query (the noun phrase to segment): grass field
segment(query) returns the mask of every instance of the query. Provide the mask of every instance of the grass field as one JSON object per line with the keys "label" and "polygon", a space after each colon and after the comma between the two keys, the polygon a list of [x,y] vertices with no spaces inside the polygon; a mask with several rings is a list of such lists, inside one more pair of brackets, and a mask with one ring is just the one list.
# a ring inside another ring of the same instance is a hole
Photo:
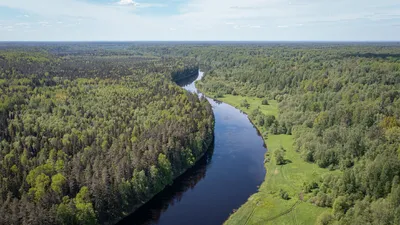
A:
{"label": "grass field", "polygon": [[[238,209],[224,224],[236,224],[240,225],[249,224],[315,224],[317,218],[320,214],[330,209],[318,207],[307,201],[309,196],[303,193],[303,186],[304,182],[311,181],[320,178],[322,174],[331,173],[328,170],[319,168],[317,165],[308,163],[301,159],[299,154],[294,150],[293,145],[294,141],[292,135],[269,135],[266,141],[268,148],[268,154],[265,156],[271,160],[265,164],[267,172],[265,179],[258,192],[250,197],[247,202]],[[228,95],[217,99],[238,108],[244,112],[249,113],[258,106],[265,115],[278,115],[278,106],[276,101],[271,100],[268,106],[261,105],[262,99],[256,98]],[[273,156],[273,152],[282,146],[286,150],[285,159],[291,161],[284,165],[277,165]],[[291,199],[287,200],[282,199],[280,195],[281,190],[286,191]],[[240,106],[240,104],[245,98],[250,105],[249,110]],[[264,134],[263,128],[257,127]]]}
{"label": "grass field", "polygon": [[[247,114],[251,112],[255,109],[259,107],[260,110],[263,114],[268,115],[274,115],[276,118],[278,115],[278,105],[277,101],[273,100],[269,100],[269,105],[262,105],[261,103],[262,99],[254,97],[232,96],[234,95],[226,95],[222,98],[218,98],[218,100],[222,101],[231,105],[239,109]],[[251,106],[247,109],[243,107],[240,107],[240,105],[243,100],[247,100],[247,101],[250,105]]]}

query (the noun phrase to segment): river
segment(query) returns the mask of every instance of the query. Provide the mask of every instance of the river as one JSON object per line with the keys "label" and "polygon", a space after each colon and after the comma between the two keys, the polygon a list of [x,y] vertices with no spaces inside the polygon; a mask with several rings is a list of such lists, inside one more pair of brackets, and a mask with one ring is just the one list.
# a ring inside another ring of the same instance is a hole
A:
{"label": "river", "polygon": [[[266,172],[263,163],[266,150],[263,140],[246,115],[239,110],[227,104],[208,98],[213,108],[215,119],[215,138],[213,144],[203,158],[198,161],[195,166],[174,181],[173,185],[168,187],[135,212],[121,220],[117,225],[148,225],[152,224],[163,225],[212,225],[222,224],[234,210],[240,207],[257,189],[264,179]],[[204,73],[200,71],[198,77],[185,80],[179,83],[186,90],[200,94],[194,85],[195,81],[201,79]]]}

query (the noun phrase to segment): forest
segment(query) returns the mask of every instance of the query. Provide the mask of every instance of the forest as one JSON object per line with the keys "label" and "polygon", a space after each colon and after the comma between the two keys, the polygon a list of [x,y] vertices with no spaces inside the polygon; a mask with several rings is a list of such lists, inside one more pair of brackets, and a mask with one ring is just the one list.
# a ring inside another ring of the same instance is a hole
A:
{"label": "forest", "polygon": [[194,165],[206,152],[213,139],[214,118],[211,107],[207,100],[184,90],[173,82],[198,73],[198,64],[193,57],[160,57],[132,46],[106,43],[86,44],[55,43],[51,44],[18,44],[0,45],[0,224],[111,224],[132,212],[172,182],[175,178]]}
{"label": "forest", "polygon": [[[197,83],[197,87],[212,97],[236,96],[255,99],[263,106],[272,101],[278,103],[279,116],[267,115],[257,108],[249,114],[250,119],[265,132],[263,136],[284,134],[294,138],[293,147],[303,162],[322,168],[328,172],[303,185],[299,199],[327,211],[318,217],[316,224],[400,224],[400,45],[396,43],[130,43],[77,43],[73,44],[56,43],[52,44],[0,45],[0,222],[4,224],[99,224],[110,223],[131,212],[168,184],[203,155],[212,139],[214,122],[212,110],[206,99],[184,91],[172,82],[197,73],[199,68],[206,72],[203,80]],[[281,147],[271,155],[279,166],[286,166],[285,149]],[[252,108],[253,101],[244,100],[239,105],[246,109]],[[283,199],[297,198],[282,190],[279,194]]]}
{"label": "forest", "polygon": [[[256,125],[265,128],[269,134],[292,134],[295,140],[294,147],[303,160],[334,172],[305,184],[300,196],[311,195],[307,201],[317,206],[330,209],[327,213],[323,213],[318,219],[317,224],[400,224],[400,54],[400,46],[394,43],[368,44],[328,44],[324,43],[316,44],[306,43],[304,44],[279,44],[259,45],[255,44],[186,49],[202,63],[208,65],[209,69],[204,79],[198,86],[203,91],[214,94],[217,99],[226,95],[256,97],[264,105],[271,99],[279,102],[279,116],[264,115],[260,110],[256,109],[248,115]],[[275,154],[277,164],[283,164],[283,151],[279,150]],[[251,105],[245,100],[240,106],[247,108]]]}

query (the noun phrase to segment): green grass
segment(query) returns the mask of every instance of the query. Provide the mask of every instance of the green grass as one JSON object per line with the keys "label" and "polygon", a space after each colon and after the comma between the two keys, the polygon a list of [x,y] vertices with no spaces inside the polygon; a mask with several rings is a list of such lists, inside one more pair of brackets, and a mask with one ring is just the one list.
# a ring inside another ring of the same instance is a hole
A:
{"label": "green grass", "polygon": [[[265,179],[258,192],[252,195],[245,204],[240,207],[236,212],[229,217],[225,224],[236,224],[240,225],[249,224],[314,224],[319,215],[330,209],[318,207],[307,201],[311,194],[303,194],[303,183],[319,179],[323,174],[332,173],[328,170],[320,168],[315,164],[305,162],[293,148],[294,141],[292,135],[269,135],[266,141],[268,148],[268,152],[265,156],[271,160],[265,164],[267,173]],[[249,113],[259,107],[262,113],[266,115],[278,115],[278,105],[276,101],[270,100],[270,105],[265,106],[261,104],[261,98],[226,95],[222,98],[217,99],[238,108],[244,112]],[[282,146],[286,151],[285,159],[292,161],[284,165],[276,165],[273,152]],[[285,200],[280,197],[280,189],[287,191],[291,200]],[[251,106],[247,109],[239,106],[243,99],[246,99]],[[261,127],[258,127],[262,134],[265,130]]]}
{"label": "green grass", "polygon": [[[269,105],[261,105],[262,99],[255,97],[248,97],[229,95],[224,95],[224,97],[222,98],[218,98],[218,100],[222,101],[231,105],[239,109],[248,114],[249,113],[258,108],[259,108],[262,113],[266,115],[274,115],[276,118],[278,115],[278,104],[276,100],[269,100]],[[247,100],[247,101],[250,105],[251,106],[247,109],[243,107],[240,107],[240,105],[243,100]]]}

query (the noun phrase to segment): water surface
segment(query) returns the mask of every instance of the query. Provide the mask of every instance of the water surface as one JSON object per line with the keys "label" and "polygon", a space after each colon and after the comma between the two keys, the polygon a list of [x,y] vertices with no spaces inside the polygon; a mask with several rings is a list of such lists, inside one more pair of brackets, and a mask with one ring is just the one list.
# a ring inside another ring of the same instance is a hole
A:
{"label": "water surface", "polygon": [[[265,176],[265,170],[263,162],[266,149],[263,141],[259,134],[246,115],[230,105],[207,98],[213,108],[215,119],[215,138],[213,144],[205,156],[191,169],[176,180],[172,186],[168,187],[141,208],[118,223],[120,225],[130,224],[135,225],[148,225],[152,224],[163,225],[187,224],[194,225],[205,225],[222,224],[232,212],[246,202],[249,196],[257,191],[257,187],[261,184]],[[199,93],[193,83],[202,77],[204,73],[200,72],[198,77],[185,80],[178,83],[188,91]]]}

